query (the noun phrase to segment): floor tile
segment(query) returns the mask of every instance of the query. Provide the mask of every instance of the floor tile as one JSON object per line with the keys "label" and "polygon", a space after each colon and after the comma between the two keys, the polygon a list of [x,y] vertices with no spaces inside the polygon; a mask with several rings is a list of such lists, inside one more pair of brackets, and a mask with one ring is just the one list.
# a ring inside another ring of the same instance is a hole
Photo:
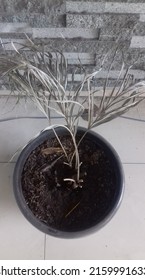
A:
{"label": "floor tile", "polygon": [[12,176],[13,172],[14,164],[5,165],[0,163],[0,228],[1,226],[0,233],[0,260],[9,259],[13,260],[17,259],[21,260],[26,259],[44,259],[44,234],[33,227],[25,218],[21,213],[15,201],[13,193],[12,182]]}
{"label": "floor tile", "polygon": [[59,239],[52,237],[47,236],[46,249],[46,259],[106,259],[145,259],[145,244],[144,240],[145,232],[145,197],[144,193],[145,189],[145,165],[134,165],[129,164],[124,166],[126,176],[125,191],[123,201],[118,211],[109,223],[103,228],[99,231],[87,237],[76,239]]}
{"label": "floor tile", "polygon": [[[33,105],[31,102],[26,102],[29,104],[25,104],[25,99],[22,99],[18,105],[19,106],[14,107],[16,102],[16,98],[10,97],[7,104],[6,101],[6,97],[2,97],[0,100],[0,119],[13,117],[13,118],[21,116],[28,117],[40,117],[40,118],[40,119],[17,119],[9,121],[1,122],[0,123],[0,133],[1,137],[0,142],[0,162],[6,162],[10,160],[17,150],[22,148],[25,145],[34,137],[41,131],[45,128],[49,126],[49,123],[47,119],[41,119],[44,115],[37,109]],[[53,119],[51,123],[57,123],[62,124],[64,120],[60,119]],[[52,114],[53,118],[57,116],[56,115]],[[12,160],[16,161],[17,156]]]}
{"label": "floor tile", "polygon": [[[26,119],[28,120],[18,120],[0,124],[0,132],[1,136],[0,143],[0,162],[5,162],[10,161],[12,157],[16,152],[18,150],[20,151],[27,143],[41,131],[46,127],[48,126],[48,124],[46,120],[32,120]],[[16,160],[17,157],[18,153],[14,159],[13,157],[13,161],[17,161]]]}
{"label": "floor tile", "polygon": [[[133,120],[132,118],[138,119],[139,121],[140,117],[137,110],[138,109],[134,109],[133,112],[129,112],[125,115],[123,117],[119,117],[109,122],[102,125],[97,128],[95,128],[95,131],[102,135],[106,139],[110,142],[120,157],[122,162],[125,163],[145,163],[145,151],[144,147],[145,139],[145,123],[143,122]],[[129,117],[129,119],[126,118]]]}

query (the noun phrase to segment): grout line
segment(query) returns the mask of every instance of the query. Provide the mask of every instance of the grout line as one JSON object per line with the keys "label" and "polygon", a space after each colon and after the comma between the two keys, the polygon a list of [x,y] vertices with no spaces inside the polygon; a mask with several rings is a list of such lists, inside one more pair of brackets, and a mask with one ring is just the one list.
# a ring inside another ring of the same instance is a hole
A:
{"label": "grout line", "polygon": [[46,234],[44,234],[44,260],[46,260]]}
{"label": "grout line", "polygon": [[7,162],[9,161],[0,161],[0,164],[6,164],[6,165],[10,164],[14,164],[18,161]]}
{"label": "grout line", "polygon": [[[10,90],[6,90],[0,89],[0,97],[3,98],[10,96],[10,98],[14,98],[13,99],[17,98],[18,95],[20,97],[18,98],[24,99],[26,96],[26,94],[20,95],[22,94],[20,94],[16,91],[15,93],[10,95]],[[94,95],[96,98],[101,97],[102,97],[103,87],[99,86],[101,87],[94,87],[93,90],[96,91]],[[106,95],[108,98],[113,89],[113,87],[109,87],[106,91]],[[86,94],[88,94],[88,91],[85,90],[84,89],[80,95],[80,97],[86,97]],[[71,92],[72,95],[76,92],[72,90],[70,91],[67,90],[66,93],[67,97]],[[145,77],[145,71],[138,72],[137,70],[136,74],[138,75],[143,74]],[[78,74],[77,79],[83,77],[83,75]],[[106,73],[105,75],[107,75],[107,71],[103,71],[103,74]],[[144,91],[142,94],[143,98],[145,95]],[[116,90],[120,89],[118,88],[120,87],[116,87]],[[134,72],[130,72],[131,75]],[[126,93],[125,96],[128,96]],[[114,69],[113,72],[115,73]],[[48,96],[48,94],[45,95]],[[118,74],[119,76],[119,71]],[[30,96],[32,96],[31,94]],[[139,96],[138,98],[140,98]],[[115,79],[115,76],[114,77]],[[139,79],[139,76],[138,77]]]}
{"label": "grout line", "polygon": [[123,165],[145,165],[145,162],[122,162]]}
{"label": "grout line", "polygon": [[[145,165],[145,162],[122,162],[122,164],[127,165],[127,164],[136,165]],[[14,164],[18,161],[7,162],[9,161],[0,161],[0,164],[8,164],[6,165],[10,164]]]}
{"label": "grout line", "polygon": [[[25,120],[29,119],[38,120],[47,120],[47,119],[44,115],[44,117],[39,116],[41,117],[35,116],[28,116],[26,117],[22,116],[18,116],[16,117],[12,117],[0,119],[0,122],[15,121],[19,119],[22,120],[26,119]],[[119,118],[126,119],[132,121],[143,122],[144,124],[145,120],[145,119],[141,119],[140,114],[138,118],[126,116],[119,116]],[[61,116],[51,116],[51,118],[52,120],[57,119],[63,119],[63,117]],[[75,114],[74,117],[76,116]]]}

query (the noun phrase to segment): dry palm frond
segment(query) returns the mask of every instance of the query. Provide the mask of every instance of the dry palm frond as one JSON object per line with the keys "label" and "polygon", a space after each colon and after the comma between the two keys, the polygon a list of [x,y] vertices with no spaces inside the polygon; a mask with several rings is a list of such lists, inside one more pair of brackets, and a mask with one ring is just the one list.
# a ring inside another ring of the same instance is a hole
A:
{"label": "dry palm frond", "polygon": [[[90,129],[115,118],[126,112],[131,108],[135,106],[144,99],[143,93],[145,92],[145,81],[139,82],[135,84],[133,76],[128,73],[132,66],[126,69],[123,61],[120,71],[113,88],[108,95],[108,86],[109,74],[119,48],[115,49],[102,92],[101,100],[96,103],[95,94],[99,91],[92,89],[92,84],[97,80],[97,76],[100,71],[102,71],[104,59],[99,69],[88,75],[85,73],[82,81],[77,88],[76,87],[72,96],[71,92],[67,93],[68,72],[67,61],[62,53],[58,50],[51,49],[46,45],[41,44],[35,45],[28,37],[28,45],[24,46],[24,44],[18,51],[13,43],[16,55],[11,56],[6,54],[0,57],[0,75],[3,77],[8,76],[11,88],[13,91],[17,91],[21,95],[30,98],[49,121],[51,125],[51,116],[50,111],[52,110],[65,119],[66,125],[65,127],[70,134],[74,148],[74,151],[70,157],[67,150],[63,145],[56,132],[55,127],[60,125],[50,126],[53,130],[59,143],[58,151],[63,151],[67,162],[70,166],[74,165],[77,171],[77,179],[76,186],[79,185],[80,179],[80,169],[81,165],[80,161],[78,148],[85,135]],[[87,130],[77,145],[76,138],[76,133],[80,118],[81,117],[87,121]],[[80,103],[80,94],[86,85],[88,94],[85,98],[84,102]],[[74,75],[72,73],[72,89]],[[30,58],[26,53],[31,53]],[[88,107],[84,107],[86,103]],[[66,178],[66,180],[72,180],[70,179]],[[47,150],[48,153],[52,152]]]}

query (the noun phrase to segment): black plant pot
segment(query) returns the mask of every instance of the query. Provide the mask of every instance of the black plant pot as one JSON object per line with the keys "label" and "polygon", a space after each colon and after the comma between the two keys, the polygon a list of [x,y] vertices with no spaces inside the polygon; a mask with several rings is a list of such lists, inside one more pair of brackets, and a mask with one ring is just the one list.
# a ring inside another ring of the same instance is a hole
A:
{"label": "black plant pot", "polygon": [[[98,219],[96,213],[91,213],[89,218],[90,222],[85,225],[70,228],[60,229],[44,223],[37,218],[35,216],[32,212],[28,206],[24,197],[21,180],[24,167],[27,159],[32,152],[41,144],[46,140],[51,139],[55,137],[53,130],[47,130],[43,132],[26,146],[21,153],[17,161],[14,172],[13,178],[14,194],[18,205],[21,211],[28,221],[38,229],[47,234],[57,237],[65,238],[69,238],[80,237],[91,233],[99,229],[108,223],[113,216],[116,212],[119,206],[123,196],[124,186],[124,175],[121,162],[116,152],[108,142],[99,135],[91,131],[86,134],[84,138],[85,139],[90,142],[90,145],[95,144],[97,148],[102,149],[108,158],[114,173],[114,192],[109,205],[101,215]],[[68,131],[64,128],[56,128],[57,134],[60,136],[64,135],[68,135]],[[86,129],[79,127],[78,132],[81,136],[85,133]],[[93,222],[91,220],[93,216]]]}

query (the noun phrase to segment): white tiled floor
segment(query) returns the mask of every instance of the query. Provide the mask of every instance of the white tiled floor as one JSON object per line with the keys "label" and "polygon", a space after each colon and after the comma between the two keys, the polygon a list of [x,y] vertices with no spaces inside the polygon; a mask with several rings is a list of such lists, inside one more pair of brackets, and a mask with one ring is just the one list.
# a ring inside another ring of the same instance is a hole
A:
{"label": "white tiled floor", "polygon": [[[16,120],[9,122],[0,123],[0,228],[0,259],[94,259],[145,259],[145,244],[144,240],[145,236],[145,122],[140,122],[122,118],[119,118],[101,126],[96,131],[106,138],[114,147],[122,160],[126,178],[124,198],[119,210],[110,222],[101,230],[87,237],[69,240],[50,237],[45,235],[33,227],[22,215],[17,206],[13,195],[12,184],[12,178],[14,163],[6,164],[17,149],[24,144],[41,130],[48,125],[46,120],[36,120],[30,119]],[[40,115],[29,103],[25,110],[25,106],[18,106],[11,112],[12,103],[14,102],[13,97],[9,100],[2,112],[3,105],[5,100],[1,97],[0,102],[0,119],[3,117],[23,115]],[[145,120],[145,101],[138,108],[126,114],[127,116]],[[5,115],[1,114],[7,111],[11,111]]]}

